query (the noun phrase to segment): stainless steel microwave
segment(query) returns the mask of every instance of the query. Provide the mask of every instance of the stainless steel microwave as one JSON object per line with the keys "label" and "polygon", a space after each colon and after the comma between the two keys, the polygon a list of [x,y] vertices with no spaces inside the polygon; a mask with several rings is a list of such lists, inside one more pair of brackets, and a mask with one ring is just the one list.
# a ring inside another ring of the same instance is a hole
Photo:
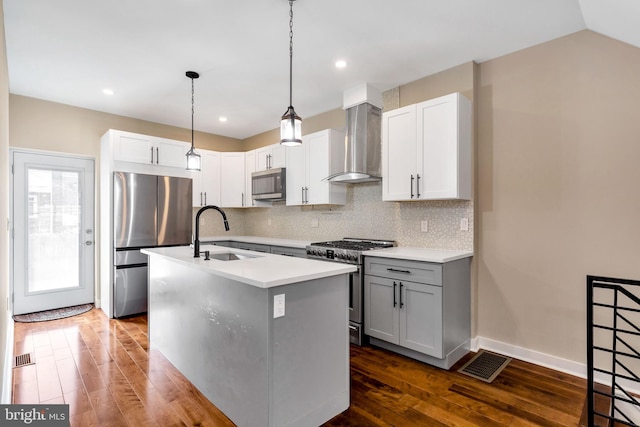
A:
{"label": "stainless steel microwave", "polygon": [[262,171],[254,172],[252,174],[252,197],[254,200],[277,201],[286,200],[286,168],[273,168]]}

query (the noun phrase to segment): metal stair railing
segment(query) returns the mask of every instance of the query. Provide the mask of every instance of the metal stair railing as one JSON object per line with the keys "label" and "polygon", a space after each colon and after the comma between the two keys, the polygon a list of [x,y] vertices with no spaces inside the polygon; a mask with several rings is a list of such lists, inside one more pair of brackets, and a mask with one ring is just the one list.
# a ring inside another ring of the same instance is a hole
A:
{"label": "metal stair railing", "polygon": [[[589,427],[603,426],[595,423],[604,421],[608,425],[618,425],[637,426],[640,412],[640,398],[629,390],[640,390],[640,325],[640,281],[596,276],[587,276],[587,367],[588,393],[587,398]],[[604,413],[596,408],[595,399],[609,399],[609,413]],[[599,383],[606,383],[608,388],[596,387],[596,375]]]}

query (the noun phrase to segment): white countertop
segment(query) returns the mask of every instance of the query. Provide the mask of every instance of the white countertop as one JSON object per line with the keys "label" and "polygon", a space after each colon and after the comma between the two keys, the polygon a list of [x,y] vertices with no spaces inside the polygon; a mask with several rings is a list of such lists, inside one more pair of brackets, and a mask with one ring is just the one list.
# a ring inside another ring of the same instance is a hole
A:
{"label": "white countertop", "polygon": [[274,246],[279,246],[297,248],[304,248],[316,241],[297,240],[268,237],[248,236],[226,235],[219,235],[217,236],[210,236],[200,237],[200,242],[225,241],[231,241],[249,243],[262,244]]}
{"label": "white countertop", "polygon": [[[364,256],[378,257],[442,263],[474,256],[472,251],[453,250],[413,247],[394,247],[363,252]],[[219,235],[217,236],[201,237],[200,242],[211,241],[231,241],[289,247],[298,248],[306,248],[306,246],[319,240],[309,241],[252,236]]]}
{"label": "white countertop", "polygon": [[449,250],[445,250],[414,247],[393,247],[391,248],[380,249],[363,252],[363,255],[369,257],[375,257],[401,259],[428,262],[444,263],[473,256],[473,252],[469,251]]}
{"label": "white countertop", "polygon": [[201,252],[209,250],[211,254],[229,252],[254,256],[252,258],[230,261],[224,261],[213,259],[205,261],[203,255],[199,258],[193,258],[193,248],[186,246],[143,249],[142,252],[151,256],[160,256],[192,268],[261,288],[267,288],[354,272],[358,269],[352,265],[276,255],[210,245],[200,245]]}

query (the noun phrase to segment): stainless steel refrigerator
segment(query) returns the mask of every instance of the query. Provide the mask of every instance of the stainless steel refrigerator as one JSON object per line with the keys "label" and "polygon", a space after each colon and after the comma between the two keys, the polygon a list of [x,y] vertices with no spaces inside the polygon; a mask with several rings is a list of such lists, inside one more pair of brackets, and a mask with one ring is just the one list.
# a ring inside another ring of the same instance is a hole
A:
{"label": "stainless steel refrigerator", "polygon": [[114,172],[113,178],[114,234],[114,271],[113,314],[115,318],[146,312],[147,308],[147,256],[139,251],[143,248],[167,246],[190,245],[192,236],[192,179],[121,172]]}

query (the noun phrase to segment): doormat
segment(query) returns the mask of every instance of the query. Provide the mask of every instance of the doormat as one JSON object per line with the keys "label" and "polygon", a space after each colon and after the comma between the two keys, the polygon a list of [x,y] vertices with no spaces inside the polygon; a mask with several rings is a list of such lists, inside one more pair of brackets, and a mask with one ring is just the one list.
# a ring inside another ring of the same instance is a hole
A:
{"label": "doormat", "polygon": [[457,371],[459,372],[480,380],[491,383],[508,364],[512,360],[510,358],[483,350],[480,350],[476,355]]}
{"label": "doormat", "polygon": [[93,309],[94,305],[92,303],[74,306],[32,313],[17,315],[13,316],[14,321],[27,323],[32,322],[38,322],[54,320],[70,317],[85,313]]}

